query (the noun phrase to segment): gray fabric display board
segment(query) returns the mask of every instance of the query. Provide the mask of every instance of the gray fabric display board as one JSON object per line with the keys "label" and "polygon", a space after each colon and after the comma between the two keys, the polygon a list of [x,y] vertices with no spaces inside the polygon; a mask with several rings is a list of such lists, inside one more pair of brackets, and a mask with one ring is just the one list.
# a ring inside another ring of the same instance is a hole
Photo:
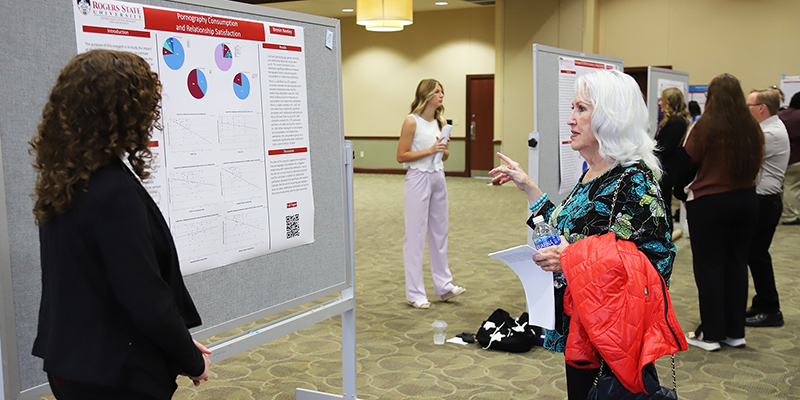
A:
{"label": "gray fabric display board", "polygon": [[[186,276],[186,283],[203,319],[203,325],[193,331],[195,338],[203,339],[342,291],[352,292],[352,217],[348,200],[342,103],[340,33],[338,20],[219,0],[172,1],[156,0],[132,0],[141,4],[254,20],[299,26],[304,28],[312,184],[315,208],[315,242]],[[32,212],[35,177],[28,141],[35,135],[43,107],[61,69],[77,52],[72,0],[29,0],[25,1],[3,1],[0,5],[0,51],[5,55],[0,62],[5,77],[0,105],[0,189],[0,336],[2,363],[2,393],[6,399],[33,398],[48,393],[41,360],[30,355],[35,337],[41,289],[38,232]],[[290,323],[277,334],[283,335],[314,322]],[[326,34],[334,33],[333,49],[326,48]],[[354,305],[351,301],[338,309],[337,313]]]}

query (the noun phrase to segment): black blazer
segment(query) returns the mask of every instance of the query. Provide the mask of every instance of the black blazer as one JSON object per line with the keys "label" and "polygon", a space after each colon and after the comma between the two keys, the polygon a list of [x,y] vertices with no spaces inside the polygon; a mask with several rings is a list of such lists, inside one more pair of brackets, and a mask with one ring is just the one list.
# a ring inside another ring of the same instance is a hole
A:
{"label": "black blazer", "polygon": [[659,131],[655,139],[658,147],[656,154],[662,166],[663,177],[669,177],[670,180],[674,179],[674,170],[675,160],[677,156],[678,148],[681,147],[681,140],[684,136],[688,128],[686,120],[681,117],[676,117],[669,120]]}
{"label": "black blazer", "polygon": [[176,389],[175,377],[181,371],[193,376],[201,375],[205,367],[202,353],[195,347],[188,329],[202,323],[183,281],[173,240],[163,216],[151,197],[121,161],[116,158],[93,173],[86,188],[76,190],[74,208],[40,225],[42,277],[42,296],[39,314],[38,334],[33,347],[33,355],[44,358],[44,370],[53,375],[72,381],[133,390],[169,400]]}

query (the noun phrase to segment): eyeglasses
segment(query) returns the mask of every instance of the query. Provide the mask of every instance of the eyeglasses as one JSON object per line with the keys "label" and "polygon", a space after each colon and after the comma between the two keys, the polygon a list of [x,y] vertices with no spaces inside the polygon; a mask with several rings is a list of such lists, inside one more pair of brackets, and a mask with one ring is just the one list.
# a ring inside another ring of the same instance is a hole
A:
{"label": "eyeglasses", "polygon": [[754,104],[747,104],[747,106],[751,107],[755,106],[759,106],[765,104],[763,103],[758,103]]}

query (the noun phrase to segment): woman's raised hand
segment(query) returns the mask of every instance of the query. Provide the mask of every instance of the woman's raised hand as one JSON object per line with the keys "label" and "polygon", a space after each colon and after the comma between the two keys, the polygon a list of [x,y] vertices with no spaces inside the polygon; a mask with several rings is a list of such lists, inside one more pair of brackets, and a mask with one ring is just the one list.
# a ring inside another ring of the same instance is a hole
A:
{"label": "woman's raised hand", "polygon": [[501,165],[489,171],[489,175],[495,175],[492,180],[493,183],[501,185],[506,183],[512,180],[522,191],[524,186],[527,182],[531,181],[527,174],[523,171],[518,163],[498,151],[497,156],[508,165]]}
{"label": "woman's raised hand", "polygon": [[512,180],[518,188],[526,193],[530,204],[534,204],[535,202],[543,193],[539,188],[523,170],[518,163],[498,151],[497,156],[508,165],[499,166],[489,171],[489,175],[495,175],[492,180],[493,183],[501,185]]}

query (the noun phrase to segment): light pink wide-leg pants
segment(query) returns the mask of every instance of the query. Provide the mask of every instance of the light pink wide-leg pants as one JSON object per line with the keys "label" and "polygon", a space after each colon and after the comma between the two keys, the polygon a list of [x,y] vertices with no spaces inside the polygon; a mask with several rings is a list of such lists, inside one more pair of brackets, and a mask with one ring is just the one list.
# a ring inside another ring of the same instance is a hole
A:
{"label": "light pink wide-leg pants", "polygon": [[444,171],[430,172],[423,172],[416,169],[409,169],[406,175],[404,189],[405,204],[404,208],[405,226],[405,236],[403,250],[407,300],[413,302],[426,298],[422,267],[426,233],[427,230],[431,268],[436,296],[442,296],[453,289],[452,275],[449,269],[447,257],[448,233],[448,202]]}

